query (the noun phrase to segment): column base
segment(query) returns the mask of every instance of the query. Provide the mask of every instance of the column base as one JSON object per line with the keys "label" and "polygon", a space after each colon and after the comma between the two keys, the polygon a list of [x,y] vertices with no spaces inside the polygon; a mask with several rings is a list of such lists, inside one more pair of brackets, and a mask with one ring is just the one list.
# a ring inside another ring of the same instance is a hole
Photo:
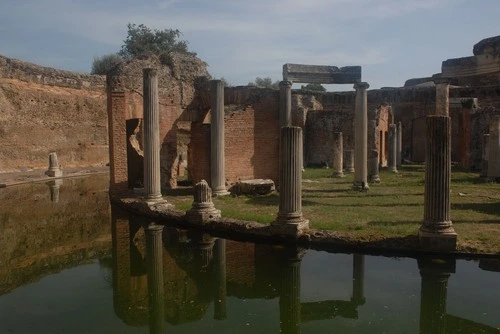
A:
{"label": "column base", "polygon": [[456,233],[452,227],[450,227],[445,230],[437,232],[438,231],[431,231],[424,227],[421,227],[418,234],[420,247],[427,250],[448,252],[449,251],[455,251],[456,249],[457,237]]}
{"label": "column base", "polygon": [[195,223],[202,224],[221,218],[221,211],[214,207],[206,209],[199,210],[201,209],[192,209],[186,212],[186,218],[191,222]]}
{"label": "column base", "polygon": [[388,167],[388,171],[391,172],[398,173],[397,167]]}
{"label": "column base", "polygon": [[221,196],[226,196],[232,194],[224,188],[225,189],[213,190],[212,191],[212,196],[216,197]]}
{"label": "column base", "polygon": [[334,178],[341,178],[345,177],[344,173],[342,172],[335,172],[333,175]]}
{"label": "column base", "polygon": [[45,172],[45,176],[46,175],[50,177],[59,177],[63,176],[63,173],[61,169],[57,168],[58,169],[50,169]]}
{"label": "column base", "polygon": [[346,173],[354,173],[355,171],[355,169],[353,168],[347,168],[343,171]]}
{"label": "column base", "polygon": [[354,190],[362,191],[370,189],[369,188],[369,186],[367,182],[355,181],[352,188]]}
{"label": "column base", "polygon": [[279,218],[275,221],[270,224],[274,229],[275,234],[283,235],[296,236],[300,235],[304,231],[309,229],[309,220],[305,219],[301,217],[302,218],[287,219]]}
{"label": "column base", "polygon": [[173,208],[173,204],[169,203],[167,200],[162,198],[163,197],[157,198],[149,198],[145,197],[144,200],[145,203],[150,209],[155,210],[161,210],[159,211],[167,210]]}
{"label": "column base", "polygon": [[370,179],[370,183],[377,183],[375,184],[381,183],[381,180],[379,175],[373,175]]}

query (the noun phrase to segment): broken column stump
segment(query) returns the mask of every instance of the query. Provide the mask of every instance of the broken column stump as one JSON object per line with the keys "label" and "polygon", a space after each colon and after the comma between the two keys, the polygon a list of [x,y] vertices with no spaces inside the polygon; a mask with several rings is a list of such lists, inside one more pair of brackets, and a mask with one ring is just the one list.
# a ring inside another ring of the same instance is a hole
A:
{"label": "broken column stump", "polygon": [[194,190],[194,199],[192,207],[186,214],[186,217],[189,221],[202,224],[221,217],[221,211],[216,209],[212,201],[212,191],[208,184],[204,179],[195,185]]}
{"label": "broken column stump", "polygon": [[58,161],[57,155],[54,151],[49,154],[49,167],[45,174],[46,175],[50,177],[59,177],[63,175],[63,173]]}

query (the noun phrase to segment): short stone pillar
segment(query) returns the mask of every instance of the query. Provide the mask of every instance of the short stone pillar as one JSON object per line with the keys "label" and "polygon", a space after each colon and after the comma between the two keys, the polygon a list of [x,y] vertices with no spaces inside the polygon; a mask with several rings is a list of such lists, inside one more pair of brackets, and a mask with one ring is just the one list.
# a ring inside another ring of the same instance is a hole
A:
{"label": "short stone pillar", "polygon": [[402,166],[403,159],[402,154],[402,124],[403,123],[399,122],[397,124],[397,150],[396,148],[397,155],[396,153],[397,166],[398,168]]}
{"label": "short stone pillar", "polygon": [[146,227],[147,267],[148,294],[149,300],[149,315],[150,333],[164,333],[164,326],[165,322],[164,317],[164,302],[163,267],[163,249],[162,236],[163,226],[152,223]]}
{"label": "short stone pillar", "polygon": [[455,259],[433,259],[424,257],[418,260],[418,266],[420,271],[421,279],[420,317],[420,333],[424,334],[440,334],[448,333],[446,326],[447,313],[446,309],[447,293],[447,283],[451,273],[455,273]]}
{"label": "short stone pillar", "polygon": [[438,78],[434,80],[436,91],[436,106],[435,115],[445,116],[449,116],[449,86],[450,80],[447,78]]}
{"label": "short stone pillar", "polygon": [[353,188],[357,190],[366,190],[369,188],[367,180],[367,160],[368,148],[367,144],[368,126],[367,103],[367,89],[369,88],[369,84],[365,82],[360,82],[353,85],[356,90],[355,107],[355,140],[354,165],[355,167]]}
{"label": "short stone pillar", "polygon": [[49,167],[45,174],[46,175],[50,177],[59,177],[63,175],[62,169],[61,168],[59,164],[57,155],[54,151],[49,154]]}
{"label": "short stone pillar", "polygon": [[491,118],[489,125],[489,139],[488,146],[489,150],[488,155],[488,178],[495,181],[500,177],[500,115],[496,115]]}
{"label": "short stone pillar", "polygon": [[282,127],[280,133],[280,163],[281,169],[279,177],[280,191],[280,200],[278,218],[271,224],[277,228],[277,233],[297,235],[309,227],[309,221],[302,217],[302,196],[301,192],[302,186],[302,168],[303,154],[302,131],[301,127]]}
{"label": "short stone pillar", "polygon": [[333,135],[333,161],[332,165],[333,169],[333,177],[340,178],[344,177],[343,168],[343,136],[342,132],[334,132]]}
{"label": "short stone pillar", "polygon": [[220,218],[221,214],[220,210],[216,209],[212,201],[212,191],[206,181],[202,180],[194,186],[194,200],[191,209],[186,213],[186,217],[189,221],[202,224]]}
{"label": "short stone pillar", "polygon": [[344,168],[346,173],[352,173],[355,171],[354,166],[354,151],[352,150],[344,150]]}
{"label": "short stone pillar", "polygon": [[60,202],[59,201],[59,193],[60,187],[63,183],[63,179],[57,179],[49,181],[47,183],[48,187],[49,185],[50,194],[50,198],[51,202],[56,203]]}
{"label": "short stone pillar", "polygon": [[143,98],[144,128],[144,192],[145,198],[149,201],[157,201],[162,199],[161,189],[160,168],[160,145],[159,122],[158,78],[157,70],[152,68],[145,68],[143,71]]}
{"label": "short stone pillar", "polygon": [[301,290],[301,273],[300,271],[303,252],[298,249],[291,249],[285,248],[280,263],[282,264],[280,276],[281,280],[279,298],[280,322],[280,332],[283,333],[297,334],[301,332],[300,328],[301,322],[301,302],[300,298]]}
{"label": "short stone pillar", "polygon": [[282,81],[279,83],[280,93],[280,107],[279,122],[280,128],[284,126],[292,126],[292,116],[291,112],[292,106],[291,107],[292,102],[291,97],[291,88],[293,83],[290,81]]}
{"label": "short stone pillar", "polygon": [[215,254],[214,258],[215,264],[214,268],[215,274],[215,286],[214,290],[215,294],[214,299],[214,319],[219,320],[223,320],[227,318],[227,311],[226,307],[227,301],[227,295],[226,272],[226,240],[220,238],[216,240],[215,247]]}
{"label": "short stone pillar", "polygon": [[353,290],[351,300],[356,306],[365,304],[364,287],[364,255],[360,254],[353,254]]}
{"label": "short stone pillar", "polygon": [[388,169],[389,171],[397,173],[397,128],[395,124],[390,124],[389,127],[389,140]]}
{"label": "short stone pillar", "polygon": [[369,161],[369,179],[371,183],[380,183],[381,181],[379,173],[379,154],[377,149],[371,149],[370,151],[369,158],[368,163]]}
{"label": "short stone pillar", "polygon": [[224,118],[224,86],[222,80],[211,80],[211,186],[214,196],[228,195],[230,193],[226,190],[225,179],[225,161]]}
{"label": "short stone pillar", "polygon": [[482,160],[480,176],[483,177],[487,177],[488,173],[488,169],[489,149],[489,134],[483,134],[482,141]]}
{"label": "short stone pillar", "polygon": [[454,230],[449,216],[450,208],[451,157],[450,141],[451,139],[451,121],[449,116],[427,116],[426,121],[426,132],[427,136],[426,141],[425,178],[424,207],[424,220],[419,231],[419,239],[422,248],[430,250],[447,251],[451,251],[456,249],[456,245],[457,235]]}

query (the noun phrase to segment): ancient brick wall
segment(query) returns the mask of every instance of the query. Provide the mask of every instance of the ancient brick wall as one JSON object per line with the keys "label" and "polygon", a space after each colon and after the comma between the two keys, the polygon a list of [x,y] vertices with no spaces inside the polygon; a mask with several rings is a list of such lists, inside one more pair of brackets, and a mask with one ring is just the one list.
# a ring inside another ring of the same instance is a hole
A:
{"label": "ancient brick wall", "polygon": [[48,154],[53,151],[57,152],[62,167],[73,167],[105,165],[108,161],[108,140],[104,85],[105,81],[102,76],[86,75],[44,67],[0,56],[0,147],[0,172],[15,171],[34,168],[48,168]]}

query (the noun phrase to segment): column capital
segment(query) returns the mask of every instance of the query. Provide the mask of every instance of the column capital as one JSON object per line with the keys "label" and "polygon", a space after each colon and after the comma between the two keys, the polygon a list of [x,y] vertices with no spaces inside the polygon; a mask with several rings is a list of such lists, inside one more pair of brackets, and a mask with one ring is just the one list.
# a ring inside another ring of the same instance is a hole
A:
{"label": "column capital", "polygon": [[441,84],[445,84],[449,85],[451,82],[451,78],[443,77],[436,77],[438,78],[434,78],[433,81],[435,85]]}
{"label": "column capital", "polygon": [[357,90],[365,90],[369,88],[370,87],[368,83],[366,82],[358,82],[354,84],[353,88]]}
{"label": "column capital", "polygon": [[147,231],[152,234],[162,233],[161,232],[163,231],[164,227],[164,225],[159,225],[155,223],[151,223],[147,225]]}
{"label": "column capital", "polygon": [[280,87],[284,86],[287,87],[291,87],[293,84],[293,82],[288,80],[283,80],[285,81],[280,81],[279,84]]}
{"label": "column capital", "polygon": [[153,76],[157,75],[157,71],[158,72],[156,68],[143,68],[143,75],[146,76]]}

